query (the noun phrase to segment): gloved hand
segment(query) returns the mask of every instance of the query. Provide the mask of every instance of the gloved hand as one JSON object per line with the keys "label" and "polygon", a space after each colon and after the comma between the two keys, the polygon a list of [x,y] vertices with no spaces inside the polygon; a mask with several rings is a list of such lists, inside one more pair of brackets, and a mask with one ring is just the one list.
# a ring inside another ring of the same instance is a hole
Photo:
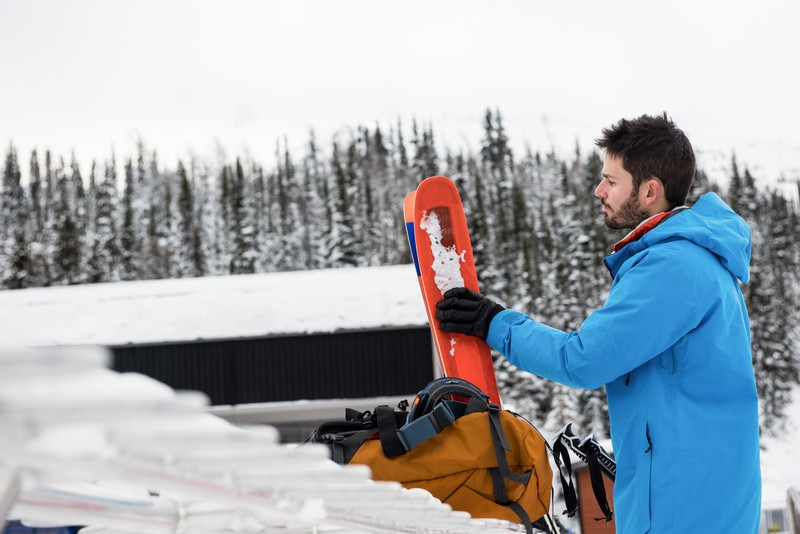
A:
{"label": "gloved hand", "polygon": [[444,293],[444,299],[438,302],[435,316],[440,322],[440,330],[447,332],[461,333],[479,337],[485,340],[488,334],[490,324],[495,315],[505,308],[492,300],[466,288],[452,288]]}

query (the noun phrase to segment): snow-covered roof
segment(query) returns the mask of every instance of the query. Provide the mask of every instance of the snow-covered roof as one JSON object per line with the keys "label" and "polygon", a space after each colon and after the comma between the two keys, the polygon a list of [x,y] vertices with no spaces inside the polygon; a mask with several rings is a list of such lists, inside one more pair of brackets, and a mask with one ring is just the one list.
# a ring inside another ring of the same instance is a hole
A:
{"label": "snow-covered roof", "polygon": [[115,283],[0,291],[0,343],[7,346],[94,345],[118,345],[254,337],[308,333],[328,333],[345,330],[406,327],[428,325],[414,267],[410,265],[341,269]]}

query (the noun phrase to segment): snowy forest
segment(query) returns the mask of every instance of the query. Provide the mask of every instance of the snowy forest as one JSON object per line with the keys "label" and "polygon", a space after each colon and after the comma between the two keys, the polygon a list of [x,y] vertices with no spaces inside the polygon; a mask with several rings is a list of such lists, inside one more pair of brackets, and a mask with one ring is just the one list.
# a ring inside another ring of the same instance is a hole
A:
{"label": "snowy forest", "polygon": [[[247,158],[218,156],[212,161],[195,158],[169,166],[141,141],[132,154],[118,159],[117,153],[82,170],[72,154],[69,162],[48,152],[19,155],[11,142],[7,148],[0,197],[0,255],[3,290],[75,284],[410,263],[402,206],[405,195],[427,176],[441,174],[454,179],[465,204],[482,291],[508,306],[527,312],[540,321],[561,329],[577,329],[589,313],[603,304],[611,281],[602,259],[623,233],[607,229],[593,191],[601,175],[602,157],[591,147],[576,146],[570,157],[556,156],[556,151],[513,153],[499,112],[486,111],[483,127],[484,134],[478,152],[438,148],[432,125],[411,124],[409,133],[401,122],[387,129],[359,127],[322,145],[311,132],[301,154],[290,153],[285,141],[277,143],[274,169]],[[706,191],[716,191],[751,224],[753,235],[752,281],[743,288],[751,316],[753,358],[761,404],[761,423],[764,434],[780,433],[791,392],[800,382],[797,339],[800,332],[800,230],[797,207],[772,188],[759,185],[747,168],[740,169],[732,154],[729,180],[724,189],[699,168],[689,204]],[[499,356],[495,366],[508,404],[543,428],[556,429],[566,421],[575,421],[578,434],[609,435],[604,390],[573,390],[516,370]]]}

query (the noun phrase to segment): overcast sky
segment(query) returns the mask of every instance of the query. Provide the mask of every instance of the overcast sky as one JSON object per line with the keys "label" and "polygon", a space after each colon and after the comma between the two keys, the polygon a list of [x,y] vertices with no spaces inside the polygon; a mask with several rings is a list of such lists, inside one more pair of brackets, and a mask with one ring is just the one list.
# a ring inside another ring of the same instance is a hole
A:
{"label": "overcast sky", "polygon": [[219,142],[230,156],[248,154],[270,166],[277,139],[287,135],[289,146],[299,156],[313,127],[325,147],[333,134],[358,125],[392,127],[400,118],[409,130],[412,118],[433,125],[440,147],[476,149],[480,141],[482,115],[487,107],[500,109],[518,152],[527,141],[534,149],[572,151],[577,139],[586,150],[602,128],[621,118],[667,110],[699,150],[736,151],[745,162],[776,178],[778,173],[800,176],[800,29],[800,4],[797,0],[725,1],[678,0],[667,2],[567,0],[551,1],[335,0],[231,1],[185,0],[1,0],[0,5],[0,143],[14,142],[26,167],[31,148],[49,149],[68,158],[73,148],[81,161],[108,158],[113,147],[119,159],[133,155],[137,138],[159,152],[162,164],[172,167],[191,152],[213,159]]}

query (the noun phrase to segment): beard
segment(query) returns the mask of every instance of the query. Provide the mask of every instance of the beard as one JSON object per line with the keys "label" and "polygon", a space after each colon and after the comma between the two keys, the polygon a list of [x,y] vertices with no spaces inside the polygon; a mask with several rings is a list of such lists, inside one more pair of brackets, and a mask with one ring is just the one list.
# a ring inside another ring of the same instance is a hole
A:
{"label": "beard", "polygon": [[[641,222],[649,217],[649,213],[639,205],[637,199],[637,194],[635,193],[621,205],[617,211],[613,211],[605,214],[605,221],[606,226],[612,229],[632,229],[637,227]],[[611,210],[609,206],[601,201],[602,205]]]}

